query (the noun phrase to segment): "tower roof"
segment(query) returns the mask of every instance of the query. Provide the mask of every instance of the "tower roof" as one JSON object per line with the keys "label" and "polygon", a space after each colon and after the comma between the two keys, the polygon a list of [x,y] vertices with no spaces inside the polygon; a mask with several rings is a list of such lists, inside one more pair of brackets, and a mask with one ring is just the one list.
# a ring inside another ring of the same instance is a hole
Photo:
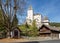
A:
{"label": "tower roof", "polygon": [[28,10],[32,10],[32,6],[30,5],[28,9]]}
{"label": "tower roof", "polygon": [[44,20],[48,20],[48,17],[46,16],[45,15]]}
{"label": "tower roof", "polygon": [[37,15],[42,15],[38,13],[35,14],[33,14],[34,16]]}

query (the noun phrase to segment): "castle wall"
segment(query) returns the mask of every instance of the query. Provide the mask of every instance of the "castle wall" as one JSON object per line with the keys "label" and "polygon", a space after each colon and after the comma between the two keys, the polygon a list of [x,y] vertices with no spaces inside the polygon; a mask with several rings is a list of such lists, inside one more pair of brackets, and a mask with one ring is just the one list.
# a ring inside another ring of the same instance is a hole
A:
{"label": "castle wall", "polygon": [[41,18],[42,18],[40,14],[39,15],[35,15],[34,18],[35,21],[36,19],[36,26],[39,28],[40,27],[42,23],[40,22],[42,22]]}

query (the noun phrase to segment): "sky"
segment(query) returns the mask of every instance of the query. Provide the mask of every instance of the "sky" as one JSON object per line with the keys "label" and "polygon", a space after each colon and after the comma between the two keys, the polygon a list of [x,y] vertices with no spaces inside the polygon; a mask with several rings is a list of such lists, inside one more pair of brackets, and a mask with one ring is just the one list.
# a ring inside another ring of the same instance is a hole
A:
{"label": "sky", "polygon": [[[60,0],[25,0],[27,1],[27,5],[25,10],[25,14],[27,14],[27,10],[30,5],[31,5],[34,11],[34,13],[39,13],[43,16],[47,16],[49,18],[50,22],[60,22]],[[21,19],[24,20],[25,20],[26,16],[26,15]],[[19,20],[19,21],[23,22],[20,20]],[[21,18],[21,17],[20,16],[20,18]]]}

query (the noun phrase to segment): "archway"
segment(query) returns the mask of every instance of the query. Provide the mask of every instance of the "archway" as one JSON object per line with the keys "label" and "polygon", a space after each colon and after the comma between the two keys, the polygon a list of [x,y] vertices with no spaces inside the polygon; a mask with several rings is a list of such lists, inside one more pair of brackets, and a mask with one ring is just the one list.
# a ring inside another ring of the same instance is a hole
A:
{"label": "archway", "polygon": [[18,38],[18,34],[19,34],[18,30],[14,30],[14,38]]}

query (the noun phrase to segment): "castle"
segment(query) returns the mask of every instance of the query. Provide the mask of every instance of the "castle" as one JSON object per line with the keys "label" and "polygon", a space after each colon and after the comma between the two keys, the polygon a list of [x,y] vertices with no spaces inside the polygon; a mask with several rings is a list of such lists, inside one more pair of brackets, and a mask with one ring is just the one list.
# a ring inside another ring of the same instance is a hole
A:
{"label": "castle", "polygon": [[38,13],[36,14],[35,15],[32,7],[33,6],[29,6],[28,10],[27,11],[27,15],[26,20],[27,24],[32,25],[33,20],[37,21],[36,22],[36,25],[38,28],[42,26],[41,25],[45,24],[43,25],[49,25],[49,21],[47,17],[45,16],[46,17],[42,17],[42,15]]}

